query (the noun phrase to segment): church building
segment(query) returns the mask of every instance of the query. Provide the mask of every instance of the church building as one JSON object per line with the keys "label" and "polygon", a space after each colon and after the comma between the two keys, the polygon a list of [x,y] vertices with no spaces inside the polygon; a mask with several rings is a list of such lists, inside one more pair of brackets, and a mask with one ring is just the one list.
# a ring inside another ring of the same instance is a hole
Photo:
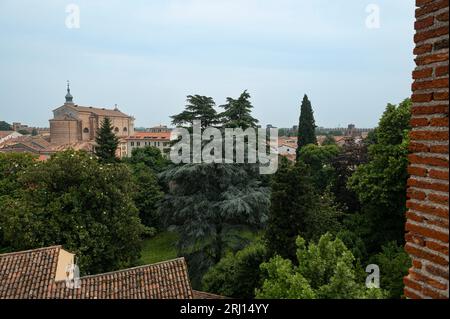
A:
{"label": "church building", "polygon": [[125,138],[134,135],[134,118],[120,111],[117,106],[113,109],[101,108],[89,106],[84,106],[78,105],[73,102],[73,97],[70,92],[69,82],[67,85],[67,93],[65,97],[65,103],[61,106],[53,110],[54,117],[50,121],[50,142],[54,145],[63,145],[95,141],[96,133],[105,118],[110,118],[115,134],[120,138]]}

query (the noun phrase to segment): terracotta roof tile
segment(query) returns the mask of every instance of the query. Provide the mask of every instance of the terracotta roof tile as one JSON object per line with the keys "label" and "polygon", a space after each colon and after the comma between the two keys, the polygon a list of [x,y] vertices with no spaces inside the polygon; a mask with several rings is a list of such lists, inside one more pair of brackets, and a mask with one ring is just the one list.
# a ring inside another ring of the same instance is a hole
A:
{"label": "terracotta roof tile", "polygon": [[61,246],[50,247],[0,255],[0,299],[5,298],[24,299],[31,298],[48,299],[147,299],[193,299],[193,294],[187,272],[187,268],[184,258],[180,258],[168,261],[113,272],[83,277],[80,278],[80,288],[76,289],[67,288],[65,281],[55,281],[56,269]]}

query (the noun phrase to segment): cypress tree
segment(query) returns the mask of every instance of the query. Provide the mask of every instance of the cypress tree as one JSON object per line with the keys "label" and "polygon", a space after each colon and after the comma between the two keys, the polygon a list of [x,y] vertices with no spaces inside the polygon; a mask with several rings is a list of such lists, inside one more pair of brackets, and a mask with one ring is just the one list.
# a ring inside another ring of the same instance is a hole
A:
{"label": "cypress tree", "polygon": [[301,106],[301,114],[300,114],[298,130],[297,160],[299,159],[300,149],[304,146],[310,144],[317,144],[315,132],[316,127],[312,108],[311,103],[305,93]]}
{"label": "cypress tree", "polygon": [[116,155],[116,151],[119,143],[118,137],[113,133],[113,129],[111,121],[109,118],[105,118],[99,130],[97,135],[96,140],[97,145],[95,149],[95,153],[99,158],[102,162],[111,163],[117,161]]}

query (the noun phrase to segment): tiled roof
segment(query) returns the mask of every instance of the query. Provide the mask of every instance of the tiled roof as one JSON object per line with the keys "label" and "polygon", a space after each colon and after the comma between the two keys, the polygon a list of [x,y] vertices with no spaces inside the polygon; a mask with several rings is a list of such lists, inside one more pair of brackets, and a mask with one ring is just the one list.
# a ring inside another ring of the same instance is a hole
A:
{"label": "tiled roof", "polygon": [[39,298],[51,298],[51,293],[50,288],[56,273],[56,269],[59,253],[61,246],[53,246],[44,248],[5,254],[0,254],[0,299]]}
{"label": "tiled roof", "polygon": [[0,299],[5,298],[23,299],[32,298],[45,299],[49,298],[58,299],[163,299],[175,298],[182,299],[193,299],[193,294],[187,273],[187,267],[183,257],[168,261],[107,273],[84,277],[80,277],[80,288],[76,289],[67,288],[65,281],[55,281],[58,258],[61,246],[50,247],[0,255]]}
{"label": "tiled roof", "polygon": [[76,105],[70,106],[72,107],[76,110],[80,111],[89,112],[96,114],[100,116],[112,116],[127,117],[131,117],[117,109],[110,109],[102,108],[87,106],[82,106],[78,105],[74,104]]}
{"label": "tiled roof", "polygon": [[193,298],[196,299],[228,299],[228,298],[223,296],[206,292],[199,291],[193,290]]}
{"label": "tiled roof", "polygon": [[128,140],[137,140],[135,139],[142,140],[146,139],[159,140],[165,140],[169,141],[170,140],[171,132],[134,132],[136,133],[132,136],[125,138]]}

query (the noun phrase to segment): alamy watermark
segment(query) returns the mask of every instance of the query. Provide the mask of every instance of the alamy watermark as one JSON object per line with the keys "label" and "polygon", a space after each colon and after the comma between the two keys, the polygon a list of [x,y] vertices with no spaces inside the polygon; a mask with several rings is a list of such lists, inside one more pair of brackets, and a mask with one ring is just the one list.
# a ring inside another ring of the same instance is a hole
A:
{"label": "alamy watermark", "polygon": [[366,17],[365,24],[368,29],[378,29],[381,27],[380,20],[380,14],[381,10],[379,5],[373,3],[366,6],[366,13],[368,13],[368,16]]}
{"label": "alamy watermark", "polygon": [[367,288],[380,288],[380,270],[378,265],[374,264],[370,264],[366,267],[365,271],[370,274],[366,277],[366,281],[365,283]]}
{"label": "alamy watermark", "polygon": [[68,15],[66,17],[65,22],[65,26],[69,29],[79,29],[80,27],[80,7],[76,4],[68,4],[65,9],[65,11]]}
{"label": "alamy watermark", "polygon": [[172,131],[171,136],[171,141],[178,141],[171,147],[170,156],[171,161],[177,164],[182,163],[203,163],[238,164],[245,163],[254,164],[259,163],[259,170],[260,174],[274,174],[278,168],[278,129],[274,128],[267,129],[259,128],[226,128],[223,130],[213,127],[202,128],[201,121],[193,121],[192,134],[185,128],[177,128]]}

